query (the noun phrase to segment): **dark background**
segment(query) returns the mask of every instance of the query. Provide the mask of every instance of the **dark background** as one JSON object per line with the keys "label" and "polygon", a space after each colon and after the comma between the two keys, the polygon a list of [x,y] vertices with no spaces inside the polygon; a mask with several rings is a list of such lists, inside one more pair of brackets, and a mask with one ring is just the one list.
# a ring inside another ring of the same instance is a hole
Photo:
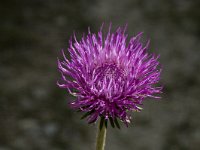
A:
{"label": "dark background", "polygon": [[75,99],[64,90],[59,89],[56,85],[56,81],[60,78],[57,68],[56,60],[62,48],[67,49],[69,37],[75,30],[80,36],[90,26],[93,32],[97,32],[103,21],[108,25],[111,21],[113,24],[113,30],[118,26],[122,26],[128,23],[128,30],[129,36],[135,35],[141,31],[144,31],[144,39],[151,39],[151,51],[161,54],[160,61],[163,66],[163,70],[161,82],[165,87],[160,101],[146,100],[144,104],[144,110],[140,113],[133,113],[133,120],[131,126],[127,129],[124,125],[121,130],[108,128],[108,133],[106,149],[111,150],[200,150],[200,8],[200,1],[190,0],[125,0],[121,1],[111,0],[90,0],[92,1],[80,0],[3,0],[0,3],[0,150],[94,150],[96,126],[87,124],[86,121],[80,119],[81,114],[77,113],[70,109],[67,103],[70,99]]}

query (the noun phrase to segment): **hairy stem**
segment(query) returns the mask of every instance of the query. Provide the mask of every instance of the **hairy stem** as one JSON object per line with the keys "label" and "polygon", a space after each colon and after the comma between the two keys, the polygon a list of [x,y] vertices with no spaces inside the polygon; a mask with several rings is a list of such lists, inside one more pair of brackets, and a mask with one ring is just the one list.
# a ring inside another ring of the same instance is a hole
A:
{"label": "hairy stem", "polygon": [[105,125],[104,118],[101,118],[98,125],[97,133],[96,146],[96,150],[104,150],[105,146],[106,137],[106,133],[107,129]]}

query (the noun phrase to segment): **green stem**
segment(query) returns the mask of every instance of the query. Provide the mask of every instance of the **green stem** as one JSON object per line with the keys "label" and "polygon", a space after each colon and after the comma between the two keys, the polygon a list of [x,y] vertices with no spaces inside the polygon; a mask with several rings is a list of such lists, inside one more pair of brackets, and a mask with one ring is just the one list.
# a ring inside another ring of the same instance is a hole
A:
{"label": "green stem", "polygon": [[101,118],[101,119],[98,124],[97,138],[96,141],[96,150],[104,150],[105,147],[106,133],[107,130],[105,125],[104,118]]}

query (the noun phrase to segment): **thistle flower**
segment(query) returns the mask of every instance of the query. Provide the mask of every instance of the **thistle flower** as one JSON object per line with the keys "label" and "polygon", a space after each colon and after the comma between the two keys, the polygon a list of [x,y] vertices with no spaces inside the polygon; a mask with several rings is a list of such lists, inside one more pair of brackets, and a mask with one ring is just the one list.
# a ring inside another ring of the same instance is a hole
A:
{"label": "thistle flower", "polygon": [[159,69],[159,64],[158,60],[159,56],[147,53],[147,50],[149,42],[144,46],[140,41],[141,37],[141,33],[132,38],[127,42],[126,28],[118,28],[115,33],[111,33],[111,26],[105,37],[102,35],[102,26],[98,34],[91,33],[88,29],[88,34],[79,41],[77,41],[76,36],[70,39],[68,51],[69,51],[71,59],[70,60],[65,57],[64,51],[62,51],[64,57],[63,61],[58,60],[58,68],[62,75],[62,82],[57,83],[59,87],[67,89],[70,93],[78,98],[70,103],[73,108],[86,113],[83,117],[87,118],[88,123],[92,123],[97,121],[100,116],[107,126],[107,121],[110,121],[111,125],[119,127],[118,120],[120,120],[127,125],[130,123],[131,117],[129,112],[134,111],[141,111],[141,107],[143,100],[148,97],[159,98],[155,94],[161,93],[162,87],[158,87],[157,84],[159,80],[161,69]]}

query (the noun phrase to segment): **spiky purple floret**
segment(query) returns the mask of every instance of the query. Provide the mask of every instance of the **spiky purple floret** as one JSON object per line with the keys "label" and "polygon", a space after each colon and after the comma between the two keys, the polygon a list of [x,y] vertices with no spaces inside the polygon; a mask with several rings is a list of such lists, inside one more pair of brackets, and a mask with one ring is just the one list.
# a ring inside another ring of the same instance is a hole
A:
{"label": "spiky purple floret", "polygon": [[139,111],[142,109],[138,106],[142,105],[142,101],[147,97],[159,98],[154,94],[161,93],[162,87],[157,87],[156,84],[158,83],[161,71],[159,68],[158,56],[146,53],[149,42],[144,46],[140,41],[141,33],[136,36],[131,38],[127,45],[127,35],[124,30],[126,29],[118,28],[115,33],[111,33],[109,27],[109,31],[104,40],[101,28],[97,35],[88,31],[87,37],[84,37],[78,42],[75,35],[73,39],[70,39],[68,51],[70,52],[71,60],[67,59],[63,51],[62,51],[64,59],[63,61],[58,60],[58,68],[62,75],[62,83],[58,83],[59,87],[65,88],[73,95],[78,98],[74,101],[70,103],[72,107],[87,113],[87,119],[89,123],[95,122],[99,117],[103,117],[107,121],[108,119],[113,120],[119,119],[127,125],[130,121],[131,117],[128,113],[131,111]]}

